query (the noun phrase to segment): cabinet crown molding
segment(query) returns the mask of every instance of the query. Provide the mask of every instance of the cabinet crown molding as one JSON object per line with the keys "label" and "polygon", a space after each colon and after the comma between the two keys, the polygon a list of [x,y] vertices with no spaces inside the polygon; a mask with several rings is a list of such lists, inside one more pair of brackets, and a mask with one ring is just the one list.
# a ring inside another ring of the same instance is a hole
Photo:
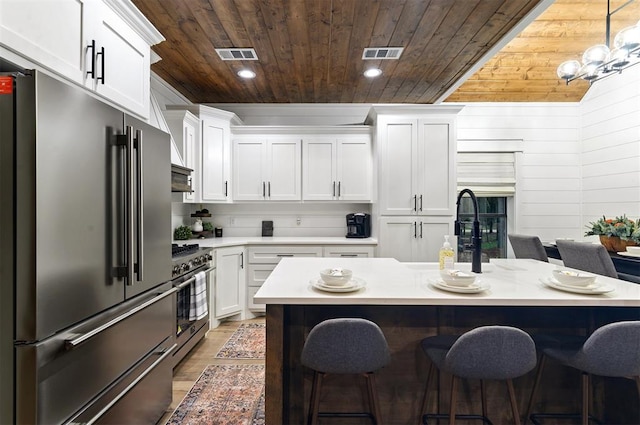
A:
{"label": "cabinet crown molding", "polygon": [[375,123],[378,115],[402,115],[406,116],[419,117],[439,115],[453,115],[457,114],[463,109],[465,105],[427,105],[405,104],[373,104],[365,120],[365,124],[370,124]]}
{"label": "cabinet crown molding", "polygon": [[105,4],[109,6],[112,9],[144,39],[150,46],[165,41],[164,37],[130,0],[103,0]]}
{"label": "cabinet crown molding", "polygon": [[231,130],[234,135],[247,134],[249,135],[254,134],[264,135],[275,134],[285,134],[298,135],[311,134],[315,135],[322,134],[345,135],[370,135],[373,127],[366,125],[351,125],[347,126],[232,126]]}

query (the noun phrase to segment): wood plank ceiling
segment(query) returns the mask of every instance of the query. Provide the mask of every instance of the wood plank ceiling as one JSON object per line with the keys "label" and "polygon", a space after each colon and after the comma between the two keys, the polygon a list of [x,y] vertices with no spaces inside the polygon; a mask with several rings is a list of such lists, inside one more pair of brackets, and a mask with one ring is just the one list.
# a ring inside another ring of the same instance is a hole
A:
{"label": "wood plank ceiling", "polygon": [[[542,0],[132,0],[135,4],[168,40],[152,48],[163,59],[152,66],[153,71],[194,103],[434,103],[460,84],[459,79]],[[567,86],[555,76],[555,69],[562,60],[579,58],[585,48],[603,40],[606,0],[558,0],[547,11],[448,97],[447,101],[578,101],[586,91],[587,83],[580,82]],[[400,60],[361,60],[364,47],[405,47]],[[255,48],[259,61],[222,61],[213,48]],[[638,15],[630,5],[624,13],[634,18],[616,20],[615,30],[637,23]],[[235,73],[242,68],[252,69],[258,76],[252,80],[241,80]],[[370,67],[382,68],[383,76],[369,80],[361,74]],[[574,37],[575,26],[583,29]]]}

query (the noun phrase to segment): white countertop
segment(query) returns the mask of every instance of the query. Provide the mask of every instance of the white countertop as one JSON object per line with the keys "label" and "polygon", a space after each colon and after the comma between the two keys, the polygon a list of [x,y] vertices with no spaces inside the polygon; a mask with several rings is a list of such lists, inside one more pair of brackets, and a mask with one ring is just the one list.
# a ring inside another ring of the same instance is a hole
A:
{"label": "white countertop", "polygon": [[[566,292],[548,287],[541,282],[540,278],[551,277],[552,270],[560,266],[535,260],[519,259],[501,259],[482,264],[483,273],[479,277],[482,283],[490,285],[489,290],[476,294],[463,294],[447,292],[436,288],[429,284],[429,280],[437,279],[439,275],[437,263],[402,263],[389,258],[284,258],[276,267],[254,297],[254,301],[259,304],[316,305],[417,305],[520,306],[607,306],[640,307],[640,285],[599,275],[597,282],[613,286],[615,290],[606,294],[586,295]],[[313,288],[311,282],[319,277],[320,269],[339,267],[351,269],[354,277],[364,280],[367,285],[358,291],[349,293],[328,293]],[[470,263],[457,263],[455,267],[465,272],[470,270]]]}
{"label": "white countertop", "polygon": [[379,242],[374,238],[357,238],[335,237],[265,237],[257,236],[255,237],[230,237],[210,238],[173,241],[173,243],[182,244],[191,244],[196,243],[203,247],[219,248],[242,245],[375,245]]}

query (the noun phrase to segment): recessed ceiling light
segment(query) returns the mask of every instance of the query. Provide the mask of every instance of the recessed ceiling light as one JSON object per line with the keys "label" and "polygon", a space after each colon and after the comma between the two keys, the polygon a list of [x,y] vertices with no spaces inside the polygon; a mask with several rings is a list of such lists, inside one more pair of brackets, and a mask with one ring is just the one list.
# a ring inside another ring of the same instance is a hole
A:
{"label": "recessed ceiling light", "polygon": [[237,75],[241,77],[241,78],[250,79],[254,78],[256,77],[256,73],[250,70],[246,69],[241,69],[243,70],[238,71]]}
{"label": "recessed ceiling light", "polygon": [[377,68],[369,68],[371,69],[367,69],[364,73],[364,76],[371,78],[373,78],[382,75],[382,70]]}

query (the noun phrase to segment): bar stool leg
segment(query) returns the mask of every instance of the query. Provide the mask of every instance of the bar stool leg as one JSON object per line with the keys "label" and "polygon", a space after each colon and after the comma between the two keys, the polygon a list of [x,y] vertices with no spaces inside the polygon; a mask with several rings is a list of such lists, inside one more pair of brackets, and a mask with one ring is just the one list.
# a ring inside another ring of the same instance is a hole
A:
{"label": "bar stool leg", "polygon": [[382,423],[380,407],[378,403],[378,397],[376,384],[375,379],[375,375],[372,373],[366,373],[365,376],[367,380],[369,397],[369,403],[374,415],[374,424],[380,424]]}
{"label": "bar stool leg", "polygon": [[543,353],[540,360],[534,383],[525,415],[524,420],[524,424],[526,424],[530,417],[534,402],[537,391],[541,377],[543,369],[544,369],[547,357]]}
{"label": "bar stool leg", "polygon": [[588,425],[589,421],[589,374],[583,372],[582,375],[582,405],[582,425]]}
{"label": "bar stool leg", "polygon": [[456,375],[452,375],[451,384],[450,406],[449,417],[449,425],[455,425],[455,414],[457,399],[456,395],[457,391],[457,380],[455,376]]}
{"label": "bar stool leg", "polygon": [[636,383],[638,391],[638,395],[640,399],[640,376],[636,376],[634,379]]}
{"label": "bar stool leg", "polygon": [[424,395],[423,399],[422,408],[420,412],[420,422],[422,422],[422,417],[427,411],[428,400],[429,390],[429,385],[434,366],[432,361],[430,364],[426,381]]}
{"label": "bar stool leg", "polygon": [[487,408],[486,387],[485,382],[484,380],[480,380],[481,390],[481,394],[482,412],[482,416],[486,418],[487,416]]}
{"label": "bar stool leg", "polygon": [[512,379],[506,379],[509,394],[514,422],[515,425],[520,425],[520,418],[514,391]]}
{"label": "bar stool leg", "polygon": [[319,395],[323,379],[325,374],[315,371],[314,372],[312,388],[310,406],[308,417],[308,425],[317,425],[320,398]]}

